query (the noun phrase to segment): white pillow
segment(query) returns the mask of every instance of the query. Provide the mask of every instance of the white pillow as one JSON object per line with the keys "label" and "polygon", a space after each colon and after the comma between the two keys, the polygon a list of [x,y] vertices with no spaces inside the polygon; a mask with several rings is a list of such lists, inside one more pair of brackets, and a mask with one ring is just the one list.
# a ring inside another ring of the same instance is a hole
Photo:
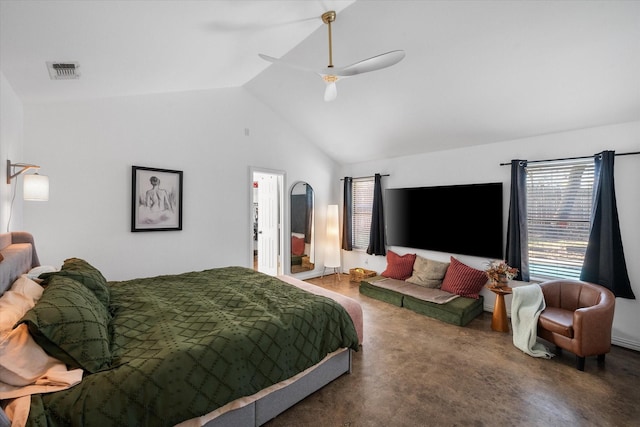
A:
{"label": "white pillow", "polygon": [[39,275],[43,273],[54,272],[58,271],[57,267],[52,266],[48,266],[44,265],[46,266],[41,266],[35,267],[30,270],[26,274],[30,279],[34,280],[39,278]]}
{"label": "white pillow", "polygon": [[33,301],[33,306],[39,300],[43,293],[44,289],[40,284],[29,278],[27,274],[22,274],[12,285],[10,290],[21,294]]}

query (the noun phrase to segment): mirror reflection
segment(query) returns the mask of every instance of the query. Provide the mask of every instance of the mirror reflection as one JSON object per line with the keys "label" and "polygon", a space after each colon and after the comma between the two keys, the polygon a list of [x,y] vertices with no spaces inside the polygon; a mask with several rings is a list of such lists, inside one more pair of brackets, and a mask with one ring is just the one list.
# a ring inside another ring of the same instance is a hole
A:
{"label": "mirror reflection", "polygon": [[313,270],[315,268],[314,261],[315,256],[314,249],[314,196],[312,187],[305,182],[298,182],[292,186],[290,197],[291,249],[291,273],[296,273]]}

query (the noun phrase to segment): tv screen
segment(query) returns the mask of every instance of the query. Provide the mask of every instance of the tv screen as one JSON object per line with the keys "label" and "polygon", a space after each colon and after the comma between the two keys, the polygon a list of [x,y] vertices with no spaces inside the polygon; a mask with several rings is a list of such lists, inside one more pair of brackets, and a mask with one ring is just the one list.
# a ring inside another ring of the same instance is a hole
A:
{"label": "tv screen", "polygon": [[421,249],[499,259],[503,258],[502,182],[481,184],[386,189],[384,201],[387,245]]}

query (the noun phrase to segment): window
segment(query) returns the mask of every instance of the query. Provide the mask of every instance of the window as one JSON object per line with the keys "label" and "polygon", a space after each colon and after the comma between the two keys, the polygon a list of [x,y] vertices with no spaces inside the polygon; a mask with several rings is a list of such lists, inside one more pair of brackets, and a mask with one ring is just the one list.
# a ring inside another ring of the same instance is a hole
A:
{"label": "window", "polygon": [[373,202],[374,186],[375,181],[374,178],[366,178],[362,179],[354,179],[352,189],[353,193],[352,204],[352,225],[353,237],[352,245],[353,249],[366,250],[369,245],[369,241]]}
{"label": "window", "polygon": [[594,181],[594,159],[546,162],[527,165],[527,201],[528,249],[530,276],[538,278],[579,278],[589,237]]}

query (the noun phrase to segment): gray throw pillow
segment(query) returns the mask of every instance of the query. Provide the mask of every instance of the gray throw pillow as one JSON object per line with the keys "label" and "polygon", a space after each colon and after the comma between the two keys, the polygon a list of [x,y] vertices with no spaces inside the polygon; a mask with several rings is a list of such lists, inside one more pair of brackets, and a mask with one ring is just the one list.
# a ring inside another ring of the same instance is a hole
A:
{"label": "gray throw pillow", "polygon": [[408,279],[406,281],[411,283],[430,288],[440,288],[441,285],[447,270],[449,266],[449,262],[441,262],[417,256],[414,263],[412,276]]}

